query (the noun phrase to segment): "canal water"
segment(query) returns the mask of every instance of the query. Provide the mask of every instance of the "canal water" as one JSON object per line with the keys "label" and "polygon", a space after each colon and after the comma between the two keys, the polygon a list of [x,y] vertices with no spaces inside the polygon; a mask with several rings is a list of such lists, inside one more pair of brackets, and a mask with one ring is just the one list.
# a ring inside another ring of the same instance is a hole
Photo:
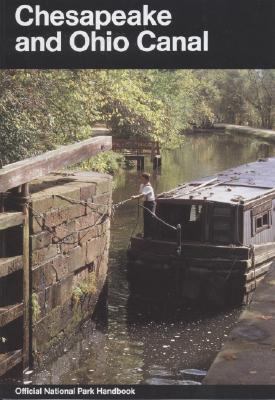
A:
{"label": "canal water", "polygon": [[[126,253],[130,235],[139,231],[137,202],[133,201],[118,209],[112,224],[109,268],[107,313],[103,322],[102,317],[96,327],[86,330],[84,334],[80,335],[77,344],[70,350],[64,349],[64,354],[56,359],[46,370],[26,376],[23,380],[38,384],[157,384],[199,384],[235,323],[242,309],[218,311],[204,309],[202,306],[191,307],[187,305],[183,309],[169,310],[163,304],[160,308],[141,305],[132,305],[126,277]],[[146,160],[146,169],[153,175],[152,182],[157,193],[168,190],[180,184],[198,177],[210,175],[218,171],[274,154],[274,148],[258,140],[230,135],[206,134],[186,135],[182,148],[162,152],[162,170],[156,173],[152,173],[152,166],[150,160]],[[115,203],[125,199],[137,192],[139,184],[136,169],[122,171],[115,179],[115,188],[113,198]]]}

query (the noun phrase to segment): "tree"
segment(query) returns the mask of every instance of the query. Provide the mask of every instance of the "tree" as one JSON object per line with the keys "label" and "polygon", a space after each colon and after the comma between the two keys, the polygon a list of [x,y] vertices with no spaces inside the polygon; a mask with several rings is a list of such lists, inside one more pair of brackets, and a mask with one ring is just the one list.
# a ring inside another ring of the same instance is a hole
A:
{"label": "tree", "polygon": [[275,74],[274,70],[94,70],[17,70],[13,71],[1,70],[0,75],[0,158],[4,164],[11,162],[52,149],[57,145],[69,143],[91,137],[92,126],[97,122],[105,122],[112,130],[112,134],[127,137],[149,138],[158,141],[166,146],[178,145],[181,138],[181,133],[193,126],[206,126],[215,121],[256,126],[270,128],[274,127],[274,82]]}
{"label": "tree", "polygon": [[220,121],[234,124],[245,125],[249,125],[257,127],[272,129],[274,125],[275,79],[275,70],[224,70],[222,71],[212,71],[212,82],[217,89],[219,94],[212,105],[214,112]]}
{"label": "tree", "polygon": [[261,127],[266,128],[271,130],[274,125],[274,119],[275,97],[275,70],[248,70],[250,71],[245,71],[244,75],[247,80],[246,87],[243,93],[245,99],[254,109],[259,116],[260,122]]}

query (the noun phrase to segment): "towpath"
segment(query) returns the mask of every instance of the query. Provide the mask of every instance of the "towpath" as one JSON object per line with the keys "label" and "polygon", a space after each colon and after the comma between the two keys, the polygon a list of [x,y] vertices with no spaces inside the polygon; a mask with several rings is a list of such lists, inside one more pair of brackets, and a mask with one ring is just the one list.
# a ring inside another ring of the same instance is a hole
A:
{"label": "towpath", "polygon": [[232,385],[243,384],[249,385],[254,384],[262,385],[275,384],[275,278],[275,261],[269,272],[257,288],[251,303],[241,315],[239,321],[221,351],[216,358],[203,382],[205,384],[228,384]]}
{"label": "towpath", "polygon": [[223,129],[228,132],[233,132],[255,137],[264,139],[271,142],[275,142],[275,131],[273,130],[268,129],[254,128],[247,126],[235,125],[219,123],[220,124],[215,124],[214,127],[218,129]]}

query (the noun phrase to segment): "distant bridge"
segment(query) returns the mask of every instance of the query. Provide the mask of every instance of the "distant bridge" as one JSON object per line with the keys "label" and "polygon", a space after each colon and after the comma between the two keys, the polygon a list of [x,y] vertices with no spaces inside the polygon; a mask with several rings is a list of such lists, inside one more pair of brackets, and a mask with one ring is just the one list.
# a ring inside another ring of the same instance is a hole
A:
{"label": "distant bridge", "polygon": [[137,160],[137,170],[144,170],[144,161],[145,155],[149,154],[151,158],[151,162],[153,162],[153,168],[157,169],[161,166],[161,162],[160,147],[159,142],[155,141],[151,141],[143,139],[131,139],[117,138],[113,137],[113,148],[112,146],[113,151],[118,152],[124,155],[126,159],[131,160]]}

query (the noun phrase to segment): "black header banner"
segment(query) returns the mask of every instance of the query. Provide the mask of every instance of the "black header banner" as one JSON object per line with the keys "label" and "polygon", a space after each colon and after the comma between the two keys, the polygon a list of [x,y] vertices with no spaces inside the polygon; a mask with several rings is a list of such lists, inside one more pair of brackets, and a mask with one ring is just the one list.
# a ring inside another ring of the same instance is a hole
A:
{"label": "black header banner", "polygon": [[243,385],[237,386],[230,386],[222,385],[218,386],[196,385],[184,385],[172,386],[162,385],[158,386],[154,385],[135,385],[131,386],[121,385],[82,385],[74,386],[70,385],[64,386],[53,385],[35,386],[17,385],[19,386],[4,385],[0,385],[0,395],[2,399],[48,399],[64,399],[68,400],[85,399],[107,399],[105,400],[117,399],[195,399],[274,399],[275,388],[273,385],[263,386],[252,385],[248,386]]}
{"label": "black header banner", "polygon": [[138,0],[28,0],[24,1],[14,0],[0,0],[0,68],[7,68],[275,68],[275,0],[270,0]]}

